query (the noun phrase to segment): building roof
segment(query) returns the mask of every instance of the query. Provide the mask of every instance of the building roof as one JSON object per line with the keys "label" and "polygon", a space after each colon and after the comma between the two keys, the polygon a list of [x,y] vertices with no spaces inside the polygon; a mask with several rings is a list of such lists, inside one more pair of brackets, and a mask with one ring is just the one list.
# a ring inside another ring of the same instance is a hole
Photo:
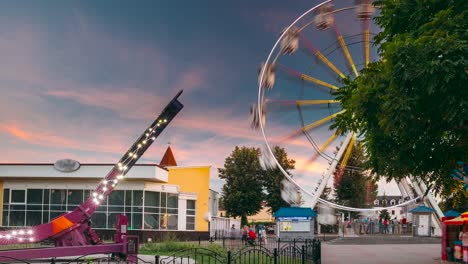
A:
{"label": "building roof", "polygon": [[163,156],[159,165],[162,167],[175,166],[177,166],[177,163],[175,159],[171,149],[169,145],[164,155]]}
{"label": "building roof", "polygon": [[318,216],[316,212],[310,208],[296,207],[281,207],[278,211],[273,214],[274,217],[313,217]]}
{"label": "building roof", "polygon": [[454,210],[449,210],[451,211],[444,212],[444,216],[447,217],[457,217],[461,215],[461,213]]}
{"label": "building roof", "polygon": [[409,211],[411,213],[431,213],[436,211],[432,209],[423,205],[419,205],[419,206]]}

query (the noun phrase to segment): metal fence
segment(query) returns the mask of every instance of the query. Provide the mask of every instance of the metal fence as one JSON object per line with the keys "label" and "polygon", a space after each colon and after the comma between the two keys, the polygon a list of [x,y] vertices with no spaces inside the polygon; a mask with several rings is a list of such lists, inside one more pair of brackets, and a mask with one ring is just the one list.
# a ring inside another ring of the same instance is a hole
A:
{"label": "metal fence", "polygon": [[216,251],[202,247],[198,247],[186,249],[176,252],[171,256],[155,256],[155,263],[159,264],[192,263],[244,263],[248,264],[253,263],[264,263],[281,264],[286,263],[297,264],[302,263],[319,264],[321,261],[321,242],[316,239],[305,239],[283,240],[272,238],[271,237],[265,240],[251,241],[246,241],[239,239],[222,237],[217,239],[212,238],[208,241],[199,241],[200,246],[203,246],[216,244],[223,247],[224,251]]}

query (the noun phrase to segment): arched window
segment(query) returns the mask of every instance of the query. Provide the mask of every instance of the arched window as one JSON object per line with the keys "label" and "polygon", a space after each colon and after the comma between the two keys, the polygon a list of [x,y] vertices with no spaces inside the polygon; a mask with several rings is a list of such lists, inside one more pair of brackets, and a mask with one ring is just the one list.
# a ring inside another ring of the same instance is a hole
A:
{"label": "arched window", "polygon": [[387,200],[385,199],[383,200],[382,201],[382,205],[387,205]]}
{"label": "arched window", "polygon": [[390,205],[395,205],[396,204],[396,200],[394,199],[393,198],[390,202]]}
{"label": "arched window", "polygon": [[374,202],[374,205],[379,205],[379,200],[377,198]]}

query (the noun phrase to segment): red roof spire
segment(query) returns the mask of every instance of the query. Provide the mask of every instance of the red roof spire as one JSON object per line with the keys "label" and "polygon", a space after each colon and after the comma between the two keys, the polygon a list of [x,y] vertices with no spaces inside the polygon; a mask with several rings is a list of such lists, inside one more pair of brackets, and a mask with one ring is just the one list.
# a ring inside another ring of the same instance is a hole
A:
{"label": "red roof spire", "polygon": [[172,151],[170,146],[169,145],[166,151],[161,160],[159,165],[162,167],[175,166],[177,166],[177,163],[175,159]]}

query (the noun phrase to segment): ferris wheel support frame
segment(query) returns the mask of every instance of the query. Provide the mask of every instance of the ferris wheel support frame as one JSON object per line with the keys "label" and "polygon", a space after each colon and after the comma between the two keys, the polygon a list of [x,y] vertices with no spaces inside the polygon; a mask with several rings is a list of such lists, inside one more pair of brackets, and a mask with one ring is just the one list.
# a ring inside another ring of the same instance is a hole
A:
{"label": "ferris wheel support frame", "polygon": [[319,199],[319,197],[325,188],[327,184],[339,161],[347,148],[344,146],[347,146],[354,136],[354,133],[348,133],[348,134],[342,144],[342,146],[331,163],[324,178],[320,184],[315,194],[312,198],[311,204],[311,208],[314,208]]}

